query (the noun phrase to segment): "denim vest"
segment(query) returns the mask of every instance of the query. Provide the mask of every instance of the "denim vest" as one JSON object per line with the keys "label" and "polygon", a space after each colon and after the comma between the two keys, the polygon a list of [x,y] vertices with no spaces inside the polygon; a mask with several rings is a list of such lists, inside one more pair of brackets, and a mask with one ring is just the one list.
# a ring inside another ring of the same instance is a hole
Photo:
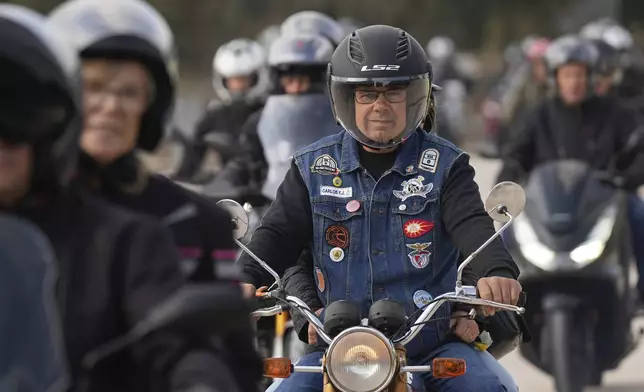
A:
{"label": "denim vest", "polygon": [[[313,218],[313,239],[314,274],[320,298],[325,305],[344,298],[360,305],[361,317],[368,318],[368,310],[373,302],[383,299],[391,299],[404,305],[408,317],[434,297],[454,289],[459,253],[442,224],[440,210],[441,189],[454,161],[463,152],[448,141],[419,129],[403,142],[393,167],[376,180],[359,163],[359,145],[348,133],[344,132],[324,138],[300,151],[293,156],[309,192]],[[427,323],[420,335],[407,346],[410,357],[420,353],[427,354],[446,336],[449,320]],[[448,306],[443,306],[434,317],[438,318],[447,317],[450,313]]]}

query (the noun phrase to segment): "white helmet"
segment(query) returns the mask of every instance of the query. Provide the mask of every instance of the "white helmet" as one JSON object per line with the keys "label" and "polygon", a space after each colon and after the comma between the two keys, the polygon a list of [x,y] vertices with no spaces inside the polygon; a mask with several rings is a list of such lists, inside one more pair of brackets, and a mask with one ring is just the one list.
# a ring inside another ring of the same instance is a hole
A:
{"label": "white helmet", "polygon": [[427,45],[427,54],[430,59],[438,61],[444,60],[452,56],[455,52],[455,46],[454,42],[450,37],[444,36],[436,36],[429,41]]}
{"label": "white helmet", "polygon": [[[266,53],[263,47],[257,42],[243,38],[235,39],[221,46],[217,51],[213,60],[213,87],[220,98],[225,102],[230,102],[234,100],[243,98],[254,99],[262,97],[269,88],[270,80],[266,66]],[[226,87],[225,79],[232,77],[242,77],[245,76],[255,76],[257,81],[246,91],[239,93],[232,92]]]}

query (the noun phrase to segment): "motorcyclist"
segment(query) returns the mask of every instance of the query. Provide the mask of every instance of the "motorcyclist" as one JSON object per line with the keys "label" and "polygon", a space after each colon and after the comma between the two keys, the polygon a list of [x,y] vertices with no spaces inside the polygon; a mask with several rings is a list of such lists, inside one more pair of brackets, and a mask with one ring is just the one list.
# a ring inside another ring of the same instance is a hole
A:
{"label": "motorcyclist", "polygon": [[260,109],[270,86],[270,80],[266,66],[266,53],[260,44],[248,39],[238,38],[224,44],[217,51],[213,60],[213,86],[219,100],[211,102],[196,127],[194,139],[194,150],[187,156],[177,178],[186,178],[193,182],[202,182],[212,176],[214,170],[202,168],[205,156],[210,152],[215,153],[220,167],[224,165],[239,153],[240,149],[238,142],[241,128],[250,115]]}
{"label": "motorcyclist", "polygon": [[[459,251],[468,255],[494,233],[494,228],[482,205],[468,156],[450,143],[418,128],[426,115],[430,97],[431,67],[421,45],[407,33],[398,28],[378,25],[359,29],[338,46],[329,65],[329,89],[335,114],[345,131],[317,142],[293,155],[292,165],[261,225],[255,232],[249,248],[280,274],[293,265],[306,245],[312,246],[320,299],[326,304],[341,299],[357,301],[364,315],[372,302],[386,297],[403,303],[408,314],[423,306],[423,301],[453,288]],[[450,324],[445,320],[427,325],[415,341],[406,346],[411,364],[423,364],[438,354],[466,359],[469,365],[466,375],[450,379],[434,379],[428,374],[422,376],[427,389],[470,391],[505,391],[498,377],[483,365],[470,346],[458,341],[441,344]],[[516,280],[519,272],[500,240],[494,242],[480,254],[468,281],[478,286],[481,296],[515,304],[522,288]],[[276,390],[322,390],[322,374],[296,373],[282,383]],[[249,284],[244,287],[248,295],[254,291],[254,287],[271,282],[270,276],[244,254],[241,258]],[[478,334],[476,323],[460,318],[454,329],[470,343]],[[304,356],[299,365],[318,364],[321,353]],[[398,71],[374,70],[374,65],[387,64]],[[408,244],[406,248],[427,250],[422,255],[404,250],[399,244]],[[409,223],[419,221],[419,227]],[[336,237],[332,233],[347,233]]]}
{"label": "motorcyclist", "polygon": [[[139,342],[130,349],[105,359],[89,370],[81,362],[90,351],[126,333],[145,317],[151,308],[174,293],[184,284],[179,268],[178,258],[169,230],[150,218],[127,211],[86,193],[74,180],[77,169],[79,138],[82,127],[80,68],[76,52],[43,16],[21,6],[2,4],[0,11],[0,209],[32,221],[46,234],[54,249],[59,271],[56,301],[62,319],[65,351],[71,375],[70,391],[182,391],[192,387],[210,391],[237,389],[221,356],[208,344],[181,333],[166,331]],[[258,379],[250,370],[245,378]],[[231,290],[238,286],[231,283]]]}
{"label": "motorcyclist", "polygon": [[[268,61],[276,87],[271,95],[291,94],[296,95],[315,93],[322,93],[324,89],[324,72],[333,52],[333,48],[329,41],[320,36],[303,33],[294,33],[290,35],[283,35],[274,42],[269,53]],[[218,180],[222,180],[236,187],[243,187],[255,189],[259,192],[263,186],[268,172],[268,165],[263,146],[258,133],[258,126],[262,117],[263,110],[253,114],[244,126],[240,138],[244,151],[241,155],[231,161],[218,176]]]}
{"label": "motorcyclist", "polygon": [[[62,4],[50,13],[49,22],[66,33],[66,38],[73,42],[82,59],[83,70],[85,123],[81,139],[81,177],[89,188],[109,201],[132,210],[154,216],[172,229],[174,239],[182,258],[182,270],[193,281],[211,281],[217,278],[225,278],[233,273],[236,247],[226,222],[228,214],[203,197],[180,186],[163,176],[151,173],[143,164],[137,153],[137,149],[153,151],[161,140],[171,112],[175,88],[176,69],[171,32],[163,18],[150,6],[138,0],[128,1],[73,0]],[[133,21],[130,25],[123,21]]]}
{"label": "motorcyclist", "polygon": [[[634,192],[644,181],[644,161],[637,147],[632,148],[633,144],[641,141],[641,131],[632,111],[622,107],[617,98],[610,96],[597,97],[594,92],[595,67],[599,56],[597,49],[591,42],[575,36],[564,36],[553,42],[546,55],[550,74],[550,86],[557,93],[535,108],[510,144],[498,181],[523,179],[537,164],[558,159],[577,159],[587,162],[594,168],[601,171],[616,169],[618,173],[610,173],[623,178],[622,187],[631,193],[629,199],[629,214],[633,238],[643,238],[644,214],[643,203]],[[633,241],[640,271],[644,272],[644,251],[641,241]],[[640,292],[644,292],[644,280],[640,279]],[[621,154],[625,150],[633,152],[628,154]]]}
{"label": "motorcyclist", "polygon": [[617,87],[621,82],[623,71],[619,61],[619,52],[612,46],[602,39],[590,39],[597,49],[598,55],[598,59],[595,68],[595,78],[594,83],[595,93],[599,96],[604,96],[610,94],[617,96]]}
{"label": "motorcyclist", "polygon": [[627,107],[638,111],[644,114],[644,72],[641,70],[643,65],[639,53],[635,50],[633,37],[627,29],[611,19],[602,19],[588,24],[581,29],[580,34],[583,38],[603,41],[612,47],[617,53],[617,63],[619,67],[614,80],[615,84],[614,93],[620,98],[623,105]]}

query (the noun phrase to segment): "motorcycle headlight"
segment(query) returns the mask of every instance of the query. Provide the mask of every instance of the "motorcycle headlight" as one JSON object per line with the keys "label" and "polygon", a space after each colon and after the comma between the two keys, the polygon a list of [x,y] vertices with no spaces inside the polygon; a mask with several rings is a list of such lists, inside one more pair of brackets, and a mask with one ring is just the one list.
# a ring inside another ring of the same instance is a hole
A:
{"label": "motorcycle headlight", "polygon": [[[613,229],[616,220],[617,212],[617,205],[611,205],[603,211],[597,222],[584,242],[571,251],[569,255],[574,262],[577,268],[584,267],[599,258],[602,254]],[[527,219],[522,214],[515,219],[514,233],[522,254],[531,263],[545,270],[553,270],[557,268],[556,257],[556,253],[540,242],[534,230]]]}
{"label": "motorcycle headlight", "polygon": [[571,251],[570,256],[575,262],[582,266],[589,264],[601,256],[610,237],[617,217],[617,206],[613,204],[606,209],[599,218],[597,222],[587,237],[586,241]]}
{"label": "motorcycle headlight", "polygon": [[545,270],[552,270],[557,267],[554,262],[555,258],[555,253],[550,249],[539,241],[537,236],[529,222],[523,214],[516,217],[514,223],[514,234],[521,252],[527,261]]}
{"label": "motorcycle headlight", "polygon": [[341,332],[331,344],[326,355],[326,369],[330,380],[336,388],[343,392],[379,392],[389,385],[394,376],[396,368],[396,357],[394,348],[390,341],[379,331],[363,327],[354,327]]}

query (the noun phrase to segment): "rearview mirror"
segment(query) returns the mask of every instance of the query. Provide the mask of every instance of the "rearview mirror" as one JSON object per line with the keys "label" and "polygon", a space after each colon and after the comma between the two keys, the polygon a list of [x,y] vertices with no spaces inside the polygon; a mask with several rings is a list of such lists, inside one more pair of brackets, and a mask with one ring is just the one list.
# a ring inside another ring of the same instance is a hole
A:
{"label": "rearview mirror", "polygon": [[229,199],[222,199],[216,203],[227,210],[231,215],[232,222],[234,226],[234,231],[233,235],[236,240],[240,240],[247,234],[249,227],[249,220],[247,210],[243,207],[237,202],[233,200]]}
{"label": "rearview mirror", "polygon": [[491,190],[485,202],[485,208],[490,217],[496,221],[504,224],[510,220],[510,216],[515,218],[521,214],[525,207],[526,201],[526,196],[522,187],[514,182],[506,181],[498,184]]}

